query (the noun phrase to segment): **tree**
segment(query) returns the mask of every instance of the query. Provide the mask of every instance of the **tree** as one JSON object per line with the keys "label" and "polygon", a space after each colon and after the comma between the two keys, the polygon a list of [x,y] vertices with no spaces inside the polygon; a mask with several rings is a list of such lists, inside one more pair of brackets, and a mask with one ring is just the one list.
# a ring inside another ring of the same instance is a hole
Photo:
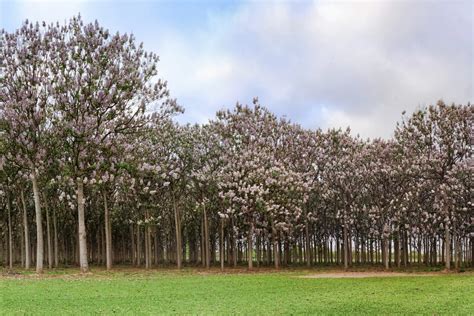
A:
{"label": "tree", "polygon": [[41,28],[39,23],[32,24],[27,21],[14,34],[1,30],[0,35],[0,109],[9,150],[6,156],[8,160],[29,173],[33,189],[36,218],[37,251],[36,256],[36,273],[43,273],[43,242],[42,215],[40,197],[39,178],[45,167],[47,150],[45,144],[51,124],[51,105],[48,100],[51,93],[51,86],[47,79],[51,76],[54,59],[50,53],[52,49],[51,43],[54,37],[54,28],[43,24]]}
{"label": "tree", "polygon": [[55,115],[54,124],[59,129],[63,139],[65,155],[62,159],[64,171],[75,181],[77,199],[79,236],[80,262],[82,272],[88,272],[86,233],[84,210],[84,183],[92,169],[96,159],[96,147],[109,147],[113,144],[111,140],[114,135],[133,133],[144,125],[144,114],[146,105],[155,104],[163,114],[173,113],[176,107],[174,101],[168,98],[169,94],[164,81],[156,80],[158,56],[144,51],[142,44],[136,45],[133,35],[112,35],[96,22],[92,24],[84,24],[79,16],[73,18],[66,26],[56,29],[56,48],[54,56],[56,63],[53,69],[54,79],[52,84],[55,101]]}

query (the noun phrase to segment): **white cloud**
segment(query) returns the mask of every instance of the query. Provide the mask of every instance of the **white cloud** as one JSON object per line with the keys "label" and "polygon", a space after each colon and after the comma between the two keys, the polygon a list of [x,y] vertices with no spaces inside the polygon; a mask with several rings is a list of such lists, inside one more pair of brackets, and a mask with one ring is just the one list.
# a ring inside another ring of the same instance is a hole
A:
{"label": "white cloud", "polygon": [[[207,27],[199,30],[199,42],[187,42],[187,48],[175,58],[193,49],[195,57],[188,66],[191,73],[208,66],[209,59],[213,62],[212,75],[197,81],[172,75],[174,63],[167,65],[172,86],[177,87],[178,97],[192,91],[194,100],[201,100],[200,112],[209,111],[208,116],[212,116],[215,109],[223,105],[232,106],[235,100],[250,101],[252,96],[259,95],[262,103],[281,115],[285,114],[306,126],[336,127],[350,125],[353,131],[365,137],[389,137],[403,110],[411,111],[418,107],[432,103],[441,98],[448,102],[467,102],[474,99],[473,79],[472,15],[468,10],[473,7],[467,2],[452,3],[431,1],[339,2],[321,1],[313,4],[292,6],[287,3],[244,5],[231,15],[211,14]],[[191,90],[181,89],[183,80]],[[163,65],[166,61],[166,50],[163,54]],[[199,91],[194,90],[193,86],[199,86]]]}
{"label": "white cloud", "polygon": [[[159,2],[127,2],[128,12],[110,13],[106,9],[113,5],[99,1],[89,2],[84,0],[44,5],[29,5],[25,2],[20,3],[21,15],[34,20],[63,21],[80,11],[90,19],[96,18],[113,31],[133,31],[146,47],[161,56],[160,69],[162,77],[169,81],[171,92],[187,110],[181,121],[204,122],[215,115],[215,111],[223,107],[232,107],[236,101],[249,102],[257,95],[263,104],[279,115],[285,115],[307,127],[344,127],[349,124],[354,132],[364,137],[389,137],[403,110],[411,111],[420,106],[435,102],[441,98],[448,102],[466,103],[474,100],[474,64],[473,37],[474,1],[389,1],[243,2],[230,9],[202,8],[208,12],[192,22],[158,16],[137,21],[136,17],[153,10],[160,11],[166,4]],[[196,5],[188,2],[177,2],[174,6]],[[182,27],[191,22],[191,27]]]}

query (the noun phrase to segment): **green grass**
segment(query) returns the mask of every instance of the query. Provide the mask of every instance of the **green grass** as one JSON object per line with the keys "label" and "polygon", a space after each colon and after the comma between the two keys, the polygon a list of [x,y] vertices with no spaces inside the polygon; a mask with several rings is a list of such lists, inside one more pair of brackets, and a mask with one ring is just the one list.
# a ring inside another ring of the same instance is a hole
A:
{"label": "green grass", "polygon": [[134,270],[121,270],[111,273],[101,271],[85,276],[74,274],[69,270],[64,271],[60,270],[39,278],[33,275],[26,275],[11,277],[0,276],[0,314],[37,314],[52,315],[115,314],[236,314],[259,315],[324,314],[352,315],[357,314],[374,314],[474,315],[474,274],[468,273],[421,276],[374,278],[310,279],[298,277],[309,272],[296,271],[273,273],[269,272],[252,274],[243,273],[225,274],[213,273],[207,274],[199,273],[195,270],[155,272],[141,272]]}

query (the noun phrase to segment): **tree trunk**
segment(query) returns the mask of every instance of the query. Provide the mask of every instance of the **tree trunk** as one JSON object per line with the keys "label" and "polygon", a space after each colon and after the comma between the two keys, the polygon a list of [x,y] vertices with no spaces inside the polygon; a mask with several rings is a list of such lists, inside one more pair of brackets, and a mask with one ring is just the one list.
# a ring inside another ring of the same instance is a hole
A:
{"label": "tree trunk", "polygon": [[384,264],[385,269],[388,270],[389,268],[389,242],[388,238],[384,237],[383,244],[384,250],[384,254],[383,258]]}
{"label": "tree trunk", "polygon": [[160,261],[160,250],[158,236],[158,231],[157,233],[158,228],[156,228],[154,234],[154,252],[155,258],[154,262],[157,267]]}
{"label": "tree trunk", "polygon": [[27,209],[23,189],[20,190],[20,195],[23,211],[23,223],[24,233],[25,253],[25,269],[30,269],[31,263],[30,246],[29,231],[27,213]]}
{"label": "tree trunk", "polygon": [[204,267],[206,267],[206,249],[205,240],[204,223],[204,219],[203,219],[200,226],[201,233],[200,236],[200,243],[201,247],[200,251],[201,261],[201,265]]}
{"label": "tree trunk", "polygon": [[53,209],[53,225],[54,243],[54,266],[57,267],[58,267],[59,263],[58,250],[58,241],[57,224],[57,220],[56,211],[57,210]]}
{"label": "tree trunk", "polygon": [[83,181],[81,177],[78,177],[76,183],[77,181],[77,192],[78,214],[78,228],[79,250],[79,257],[80,269],[81,273],[87,273],[89,270],[88,261],[87,242],[86,237],[85,214],[85,204],[83,188]]}
{"label": "tree trunk", "polygon": [[256,239],[256,260],[257,268],[261,267],[260,266],[261,254],[261,234],[257,234]]}
{"label": "tree trunk", "polygon": [[181,224],[179,210],[176,204],[174,193],[173,194],[173,201],[174,215],[175,223],[176,243],[176,257],[177,269],[181,269],[182,265],[182,261],[181,257],[182,255],[181,228]]}
{"label": "tree trunk", "polygon": [[42,219],[42,215],[40,201],[40,195],[38,186],[37,181],[36,173],[33,171],[31,175],[31,179],[32,183],[34,198],[35,207],[36,223],[36,237],[37,241],[36,262],[36,273],[43,273],[43,263],[44,247],[43,238]]}
{"label": "tree trunk", "polygon": [[347,226],[348,225],[344,224],[343,231],[343,251],[344,269],[346,269],[347,270],[349,265],[348,260],[348,237]]}
{"label": "tree trunk", "polygon": [[46,213],[47,236],[47,245],[48,265],[48,269],[52,269],[53,260],[52,253],[52,247],[51,232],[50,221],[49,210],[49,206],[47,203],[46,194],[45,196],[44,191],[42,194],[44,202],[44,205]]}
{"label": "tree trunk", "polygon": [[131,255],[131,259],[132,265],[136,265],[136,254],[135,237],[134,230],[133,228],[134,224],[132,224],[130,225],[131,247],[131,251],[132,251]]}
{"label": "tree trunk", "polygon": [[306,266],[309,267],[311,266],[311,259],[312,261],[310,250],[310,242],[309,227],[308,220],[306,220],[305,231],[305,256]]}
{"label": "tree trunk", "polygon": [[137,262],[136,260],[138,268],[141,264],[141,253],[142,249],[141,242],[141,235],[140,233],[141,229],[139,224],[137,224]]}
{"label": "tree trunk", "polygon": [[474,267],[474,237],[471,237],[470,239],[471,255],[471,267]]}
{"label": "tree trunk", "polygon": [[8,192],[7,200],[8,218],[8,237],[9,265],[9,269],[12,270],[13,268],[13,246],[12,231],[11,212],[11,207],[10,192]]}
{"label": "tree trunk", "polygon": [[203,208],[204,226],[204,247],[205,251],[204,252],[205,256],[206,268],[209,269],[210,267],[210,243],[209,228],[207,216],[207,212],[205,204],[204,204]]}
{"label": "tree trunk", "polygon": [[[152,264],[152,241],[151,232],[151,228],[149,224],[147,224],[146,229],[146,234],[148,241],[148,245],[147,249],[148,255],[148,267],[151,268]],[[146,217],[149,218],[149,215]]]}
{"label": "tree trunk", "polygon": [[224,218],[221,218],[220,240],[220,259],[221,271],[224,271]]}
{"label": "tree trunk", "polygon": [[[149,235],[149,229],[148,224],[145,224],[144,229],[144,237],[145,255],[145,269],[149,269],[150,267],[150,257],[149,246],[150,242]],[[148,217],[146,214],[145,218],[147,219]]]}
{"label": "tree trunk", "polygon": [[276,230],[273,221],[272,224],[272,235],[273,243],[274,261],[275,269],[279,269],[279,265],[280,261],[279,254],[277,235],[277,231]]}
{"label": "tree trunk", "polygon": [[419,235],[417,242],[417,262],[419,266],[421,263],[421,249],[422,247],[421,238]]}
{"label": "tree trunk", "polygon": [[458,271],[460,268],[460,238],[456,235],[458,234],[454,234],[453,239],[454,237],[454,251],[455,269]]}
{"label": "tree trunk", "polygon": [[111,229],[110,218],[107,199],[107,195],[105,190],[103,190],[104,208],[105,233],[106,249],[106,268],[107,270],[111,270],[112,266],[112,242]]}
{"label": "tree trunk", "polygon": [[400,242],[400,232],[399,230],[396,234],[396,236],[394,239],[394,249],[395,263],[398,269],[399,267],[400,269],[401,260],[400,247],[401,249]]}
{"label": "tree trunk", "polygon": [[446,270],[450,270],[451,264],[451,238],[449,229],[448,225],[445,225],[445,243],[444,241],[445,249],[445,266]]}
{"label": "tree trunk", "polygon": [[250,225],[248,239],[248,252],[247,250],[248,256],[248,269],[251,270],[253,269],[253,240],[252,242],[253,236],[253,232],[254,226],[253,219]]}

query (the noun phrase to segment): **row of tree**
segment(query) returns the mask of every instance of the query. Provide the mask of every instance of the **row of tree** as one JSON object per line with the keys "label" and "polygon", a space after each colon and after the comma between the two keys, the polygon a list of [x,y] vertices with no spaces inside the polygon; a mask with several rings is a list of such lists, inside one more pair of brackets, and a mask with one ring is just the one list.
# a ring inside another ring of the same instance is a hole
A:
{"label": "row of tree", "polygon": [[351,135],[350,130],[309,130],[274,115],[255,100],[252,107],[237,105],[234,109],[220,112],[207,125],[179,125],[172,119],[183,110],[169,95],[166,83],[157,77],[158,55],[144,51],[131,35],[112,34],[97,24],[84,24],[80,17],[74,17],[66,25],[25,22],[16,32],[0,32],[0,256],[11,269],[17,263],[29,268],[34,262],[40,274],[46,261],[49,268],[65,265],[78,264],[82,272],[88,272],[90,263],[103,264],[109,269],[115,264],[127,263],[146,267],[174,263],[180,269],[183,262],[207,266],[219,263],[222,269],[244,263],[251,269],[255,265],[340,264],[347,268],[353,264],[381,264],[386,268],[412,264],[445,265],[447,269],[474,264],[473,150],[474,140],[474,111],[471,105],[446,105],[441,101],[403,118],[396,128],[393,139],[364,140]]}

